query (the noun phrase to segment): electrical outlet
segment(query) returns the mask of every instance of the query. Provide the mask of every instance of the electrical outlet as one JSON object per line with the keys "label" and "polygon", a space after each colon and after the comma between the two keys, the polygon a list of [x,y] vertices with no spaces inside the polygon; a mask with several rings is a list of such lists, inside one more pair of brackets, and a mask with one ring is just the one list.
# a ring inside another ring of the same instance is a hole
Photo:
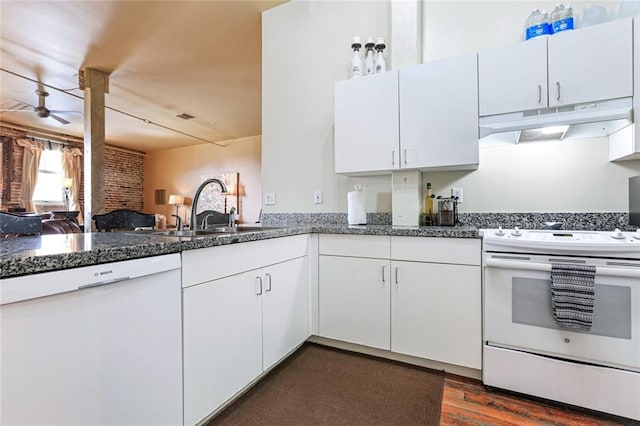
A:
{"label": "electrical outlet", "polygon": [[463,201],[463,189],[459,187],[455,187],[451,189],[451,195],[452,197],[456,197],[458,198],[458,202],[460,205]]}
{"label": "electrical outlet", "polygon": [[321,204],[322,202],[322,192],[320,191],[315,191],[314,194],[314,203],[317,204]]}
{"label": "electrical outlet", "polygon": [[276,194],[274,193],[265,193],[264,196],[264,201],[265,205],[275,205],[276,203]]}

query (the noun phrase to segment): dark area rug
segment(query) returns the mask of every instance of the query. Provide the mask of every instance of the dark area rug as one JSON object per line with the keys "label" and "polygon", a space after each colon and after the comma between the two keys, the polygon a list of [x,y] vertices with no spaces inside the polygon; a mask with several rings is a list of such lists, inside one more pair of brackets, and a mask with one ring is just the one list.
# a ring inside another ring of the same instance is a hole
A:
{"label": "dark area rug", "polygon": [[437,425],[439,421],[444,382],[444,372],[437,371],[308,343],[304,345],[245,394],[206,425],[412,425]]}

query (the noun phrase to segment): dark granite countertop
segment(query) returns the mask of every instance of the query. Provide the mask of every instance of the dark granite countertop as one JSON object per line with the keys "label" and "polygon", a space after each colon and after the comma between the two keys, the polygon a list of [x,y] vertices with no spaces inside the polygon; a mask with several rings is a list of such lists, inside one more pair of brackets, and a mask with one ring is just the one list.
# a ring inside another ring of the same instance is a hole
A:
{"label": "dark granite countertop", "polygon": [[428,237],[479,238],[478,228],[471,226],[437,227],[393,227],[389,225],[368,225],[358,226],[313,224],[315,225],[287,225],[279,227],[243,229],[239,233],[225,234],[215,234],[193,237],[179,237],[145,233],[124,232],[76,234],[46,235],[38,237],[24,237],[9,239],[0,239],[0,278],[4,278],[111,262],[180,252],[187,250],[311,233],[351,234],[358,235],[382,235]]}

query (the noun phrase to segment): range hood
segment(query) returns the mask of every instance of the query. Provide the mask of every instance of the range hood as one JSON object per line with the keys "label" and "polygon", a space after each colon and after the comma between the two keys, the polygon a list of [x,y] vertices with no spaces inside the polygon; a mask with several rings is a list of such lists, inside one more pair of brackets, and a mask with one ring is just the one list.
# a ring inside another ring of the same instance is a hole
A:
{"label": "range hood", "polygon": [[574,138],[578,137],[582,138],[608,136],[629,125],[633,122],[633,97],[617,99],[533,110],[511,113],[480,117],[479,121],[480,131],[480,139],[485,138],[502,141],[519,142],[527,140],[541,140],[550,139],[550,132],[535,132],[530,129],[541,129],[553,126],[570,126],[562,130],[560,138],[555,135],[554,139]]}

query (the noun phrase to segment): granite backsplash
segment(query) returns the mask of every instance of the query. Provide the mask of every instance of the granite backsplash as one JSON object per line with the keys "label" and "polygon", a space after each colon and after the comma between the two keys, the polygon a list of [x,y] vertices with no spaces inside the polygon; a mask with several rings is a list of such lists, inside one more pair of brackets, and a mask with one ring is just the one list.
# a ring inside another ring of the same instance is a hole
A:
{"label": "granite backsplash", "polygon": [[[458,225],[469,226],[474,226],[481,229],[502,227],[506,229],[517,226],[523,229],[545,229],[545,222],[562,222],[562,229],[604,231],[612,231],[617,228],[624,231],[634,231],[638,228],[629,224],[629,213],[604,212],[606,213],[458,213]],[[347,225],[347,213],[262,213],[262,223],[266,226],[279,226],[295,224],[302,225]],[[367,225],[392,225],[392,213],[367,213]]]}

